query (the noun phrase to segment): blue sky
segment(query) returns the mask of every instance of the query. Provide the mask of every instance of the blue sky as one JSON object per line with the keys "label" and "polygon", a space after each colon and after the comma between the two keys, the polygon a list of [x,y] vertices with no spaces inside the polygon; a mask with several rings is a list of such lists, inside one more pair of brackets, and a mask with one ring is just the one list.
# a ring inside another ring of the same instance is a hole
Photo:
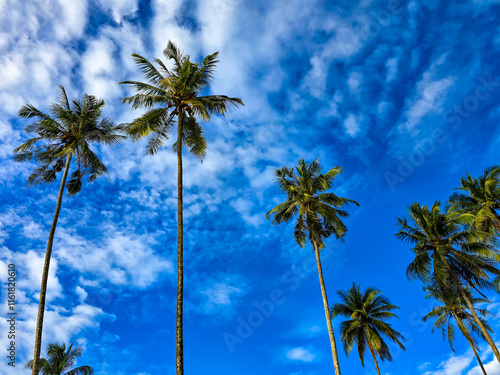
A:
{"label": "blue sky", "polygon": [[[408,247],[395,239],[395,217],[404,214],[406,206],[416,200],[429,205],[437,199],[445,201],[466,171],[477,176],[486,166],[499,163],[500,35],[498,1],[333,1],[159,0],[3,1],[0,5],[0,274],[5,281],[8,262],[18,268],[18,367],[8,372],[5,357],[0,362],[0,374],[26,373],[21,365],[31,358],[42,263],[57,192],[57,184],[29,189],[22,188],[33,165],[13,163],[11,151],[26,139],[17,110],[28,102],[45,111],[57,97],[57,85],[63,84],[72,98],[89,93],[106,99],[105,113],[118,123],[131,121],[138,114],[120,103],[130,91],[116,82],[142,78],[130,55],[137,52],[149,58],[158,57],[170,38],[195,60],[219,50],[220,60],[211,92],[243,98],[246,106],[205,125],[209,148],[203,165],[194,157],[185,156],[185,373],[310,375],[334,373],[317,275],[311,248],[301,249],[293,243],[291,226],[272,227],[263,215],[283,198],[271,182],[274,167],[295,164],[299,158],[319,159],[324,168],[345,167],[334,191],[362,204],[352,209],[345,243],[328,240],[323,265],[330,303],[336,303],[336,291],[357,282],[363,287],[376,286],[402,309],[394,326],[407,337],[405,353],[393,347],[394,362],[380,364],[384,374],[480,374],[466,342],[458,337],[455,354],[420,318],[432,308],[417,282],[408,282],[404,270],[413,257]],[[81,363],[92,365],[98,375],[174,374],[175,333],[176,159],[168,146],[154,157],[144,156],[144,144],[127,141],[117,147],[98,149],[111,174],[85,187],[77,197],[65,197],[55,239],[43,343],[76,341],[85,348]],[[354,351],[348,358],[340,351],[342,374],[375,374],[369,357],[363,370]],[[500,374],[487,347],[481,352],[489,374]],[[491,294],[493,314],[500,312],[500,297]],[[0,334],[0,348],[7,346],[7,334]],[[498,315],[490,322],[500,333]],[[0,330],[6,332],[7,323],[0,319]]]}

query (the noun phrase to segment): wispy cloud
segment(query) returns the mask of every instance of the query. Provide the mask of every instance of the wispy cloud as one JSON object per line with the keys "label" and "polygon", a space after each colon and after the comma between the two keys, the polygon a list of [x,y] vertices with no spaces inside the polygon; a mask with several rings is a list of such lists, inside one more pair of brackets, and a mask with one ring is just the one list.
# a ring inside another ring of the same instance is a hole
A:
{"label": "wispy cloud", "polygon": [[286,356],[289,360],[293,361],[304,362],[311,362],[315,360],[317,356],[309,349],[301,347],[295,347],[297,348],[293,348],[286,351]]}

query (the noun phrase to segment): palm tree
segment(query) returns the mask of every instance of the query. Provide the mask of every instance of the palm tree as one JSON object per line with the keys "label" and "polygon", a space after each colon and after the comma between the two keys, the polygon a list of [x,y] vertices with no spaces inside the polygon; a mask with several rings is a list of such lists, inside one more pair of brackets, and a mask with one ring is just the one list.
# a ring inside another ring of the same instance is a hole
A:
{"label": "palm tree", "polygon": [[468,194],[460,193],[454,193],[449,199],[450,204],[452,204],[452,209],[459,210],[462,212],[473,214],[475,217],[476,228],[483,230],[492,230],[500,233],[500,216],[496,210],[500,210],[500,166],[492,166],[485,169],[484,174],[478,178],[472,178],[468,172],[466,178],[461,178],[461,185],[458,189],[467,192]]}
{"label": "palm tree", "polygon": [[343,171],[339,166],[334,168],[322,175],[319,161],[313,161],[309,164],[302,158],[295,168],[281,167],[275,170],[276,183],[286,195],[286,201],[275,207],[266,214],[268,220],[272,218],[272,224],[279,224],[290,221],[297,215],[294,231],[294,239],[300,247],[304,247],[307,239],[311,244],[316,256],[319,277],[331,347],[335,373],[341,375],[336,346],[320,259],[320,249],[325,248],[324,239],[328,238],[333,234],[337,238],[341,238],[346,233],[347,229],[341,219],[349,216],[348,212],[342,209],[350,204],[360,205],[352,200],[340,197],[331,192],[325,192],[330,189],[335,178]]}
{"label": "palm tree", "polygon": [[[42,375],[90,375],[94,374],[93,368],[89,366],[81,366],[73,368],[76,364],[77,358],[81,356],[82,352],[81,347],[77,346],[73,347],[74,341],[67,350],[65,344],[50,344],[47,353],[48,359],[40,358],[40,370]],[[25,368],[34,369],[33,360],[32,359],[26,364]]]}
{"label": "palm tree", "polygon": [[[29,104],[23,106],[19,112],[19,116],[26,118],[35,118],[35,122],[26,126],[25,130],[30,133],[37,133],[36,137],[30,139],[14,150],[14,160],[21,162],[33,160],[40,165],[29,177],[26,185],[30,187],[43,183],[51,183],[55,181],[58,172],[63,171],[54,216],[49,234],[42,276],[35,340],[33,375],[38,375],[46,294],[53,241],[61,207],[65,186],[69,195],[76,195],[81,189],[84,176],[88,174],[88,181],[91,182],[107,172],[107,168],[98,157],[90,148],[90,144],[95,143],[112,145],[118,143],[124,137],[116,133],[122,128],[113,125],[109,118],[101,118],[104,101],[95,97],[85,94],[81,100],[72,99],[73,109],[69,101],[64,88],[60,85],[60,97],[58,102],[52,104],[50,111],[52,115],[46,114]],[[74,167],[69,180],[66,182],[73,161]]]}
{"label": "palm tree", "polygon": [[[421,319],[425,322],[429,319],[435,319],[432,331],[438,329],[442,329],[443,341],[447,338],[451,348],[455,352],[453,345],[455,337],[455,331],[452,322],[454,320],[457,326],[470,345],[483,372],[486,375],[482,362],[477,352],[478,347],[472,335],[473,334],[484,339],[480,328],[475,324],[474,317],[467,311],[467,307],[456,287],[449,285],[446,289],[442,289],[435,285],[423,287],[428,293],[426,296],[427,299],[433,298],[443,303],[443,305],[435,306],[432,310]],[[481,315],[480,320],[490,333],[492,330],[488,323],[482,318],[493,315],[485,309],[474,308]],[[490,302],[486,299],[474,297],[468,288],[464,288],[465,293],[473,305],[481,303]]]}
{"label": "palm tree", "polygon": [[205,156],[207,145],[202,126],[198,123],[198,117],[203,121],[210,121],[210,115],[215,114],[224,116],[229,109],[243,105],[242,99],[228,97],[224,95],[201,95],[210,86],[216,66],[218,51],[205,57],[200,65],[190,62],[190,56],[181,52],[175,44],[170,41],[163,52],[166,59],[173,61],[173,68],[169,70],[161,59],[154,59],[156,66],[145,58],[137,54],[131,55],[144,74],[148,82],[124,81],[119,84],[129,84],[136,90],[137,94],[123,99],[123,103],[130,103],[133,109],[146,108],[146,112],[131,123],[128,129],[128,133],[134,142],[148,136],[146,154],[154,155],[169,138],[177,119],[177,139],[172,147],[177,153],[178,222],[177,265],[178,276],[177,285],[176,329],[176,367],[177,375],[182,375],[184,371],[183,366],[183,208],[182,151],[183,147],[187,147],[190,153],[202,160]]}
{"label": "palm tree", "polygon": [[364,366],[364,358],[367,346],[373,358],[377,373],[380,375],[377,359],[377,355],[383,360],[392,361],[392,356],[388,346],[382,336],[384,336],[396,343],[404,350],[406,349],[400,340],[404,340],[403,336],[391,327],[392,326],[384,321],[393,317],[399,318],[390,310],[399,309],[399,307],[391,304],[387,298],[382,296],[381,292],[374,288],[368,288],[362,293],[360,289],[360,285],[353,283],[352,287],[346,291],[337,291],[342,303],[336,303],[331,310],[332,319],[340,315],[350,319],[340,323],[341,337],[346,354],[349,354],[355,344],[357,343],[358,353],[362,366]]}
{"label": "palm tree", "polygon": [[441,211],[439,202],[434,203],[431,209],[416,202],[408,208],[411,223],[405,218],[397,218],[399,231],[396,235],[399,239],[412,245],[415,257],[408,267],[406,272],[409,279],[421,279],[426,285],[434,283],[444,290],[449,285],[453,285],[461,295],[474,319],[493,351],[500,364],[500,354],[495,344],[484,325],[479,318],[470,299],[465,292],[465,287],[476,289],[493,288],[492,278],[500,274],[496,266],[500,261],[500,255],[491,243],[491,234],[470,227],[470,215],[461,215],[453,211],[443,214]]}

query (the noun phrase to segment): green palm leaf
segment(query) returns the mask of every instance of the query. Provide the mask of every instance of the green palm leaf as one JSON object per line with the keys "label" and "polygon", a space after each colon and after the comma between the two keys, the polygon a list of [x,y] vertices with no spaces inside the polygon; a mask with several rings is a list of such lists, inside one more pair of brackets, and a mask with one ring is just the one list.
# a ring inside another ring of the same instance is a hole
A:
{"label": "green palm leaf", "polygon": [[362,292],[359,285],[353,283],[352,287],[345,291],[341,290],[337,292],[340,301],[332,306],[331,311],[332,318],[339,316],[349,318],[340,323],[341,339],[343,343],[346,354],[350,353],[355,344],[358,348],[358,355],[361,363],[364,367],[364,359],[367,347],[370,349],[378,370],[378,365],[376,359],[377,354],[381,360],[392,361],[392,356],[385,340],[386,339],[398,344],[402,350],[406,350],[401,341],[404,341],[404,337],[398,332],[391,327],[385,320],[398,317],[391,311],[400,308],[391,303],[380,291],[374,288],[368,288]]}
{"label": "green palm leaf", "polygon": [[[92,367],[88,366],[83,366],[75,367],[77,358],[79,358],[82,354],[82,349],[78,346],[74,346],[74,341],[67,350],[65,344],[49,344],[47,352],[47,358],[40,358],[40,371],[41,375],[93,375],[94,371]],[[30,360],[25,366],[24,368],[33,369],[33,360]]]}

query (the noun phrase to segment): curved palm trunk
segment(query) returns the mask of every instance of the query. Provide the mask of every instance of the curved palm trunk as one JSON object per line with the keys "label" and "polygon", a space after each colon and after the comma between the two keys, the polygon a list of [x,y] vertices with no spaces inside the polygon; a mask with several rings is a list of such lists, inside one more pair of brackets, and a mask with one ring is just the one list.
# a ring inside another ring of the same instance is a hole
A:
{"label": "curved palm trunk", "polygon": [[376,356],[372,347],[371,343],[367,340],[367,343],[371,354],[373,358],[376,370],[378,375],[381,375],[380,372],[377,361]]}
{"label": "curved palm trunk", "polygon": [[480,367],[484,375],[488,375],[487,374],[484,367],[482,362],[478,354],[472,341],[467,337],[466,338],[474,353]]}
{"label": "curved palm trunk", "polygon": [[319,276],[320,284],[323,300],[326,318],[329,335],[331,346],[333,361],[336,375],[341,375],[340,369],[335,339],[334,334],[327,297],[322,270],[319,249],[315,241],[313,241],[313,245],[316,256],[318,272]]}
{"label": "curved palm trunk", "polygon": [[486,328],[482,323],[477,314],[471,302],[465,293],[461,285],[455,280],[461,295],[465,301],[470,311],[473,316],[476,323],[480,329],[483,335],[490,346],[498,362],[500,363],[500,354],[495,344]]}
{"label": "curved palm trunk", "polygon": [[463,336],[465,337],[472,349],[478,362],[481,369],[484,375],[488,375],[487,374],[484,368],[481,360],[478,354],[469,334],[462,329],[462,327],[464,327],[462,319],[458,317],[456,313],[454,312],[452,313]]}
{"label": "curved palm trunk", "polygon": [[182,163],[182,110],[178,116],[178,128],[177,151],[178,176],[177,180],[178,186],[178,231],[177,254],[177,270],[178,274],[177,283],[176,322],[176,375],[184,375],[183,364],[183,196]]}
{"label": "curved palm trunk", "polygon": [[484,375],[488,375],[487,374],[480,358],[472,342],[468,339],[467,340],[473,351],[480,367]]}
{"label": "curved palm trunk", "polygon": [[66,163],[59,191],[54,215],[48,239],[41,284],[38,313],[37,318],[35,340],[34,353],[32,371],[32,375],[38,375],[39,371],[43,324],[45,308],[45,303],[50,264],[53,241],[58,220],[60,211],[62,204],[62,200],[66,181],[72,156],[69,156]]}

